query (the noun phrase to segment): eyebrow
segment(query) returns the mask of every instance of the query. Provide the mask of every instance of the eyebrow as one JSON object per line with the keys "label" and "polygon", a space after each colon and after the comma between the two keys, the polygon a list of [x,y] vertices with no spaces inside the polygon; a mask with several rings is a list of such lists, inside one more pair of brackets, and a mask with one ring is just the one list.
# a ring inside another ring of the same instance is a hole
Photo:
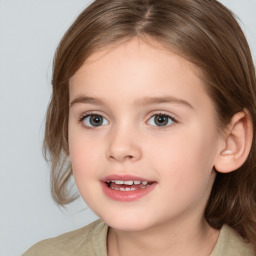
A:
{"label": "eyebrow", "polygon": [[[139,99],[138,98],[135,102],[136,105],[144,105],[142,106],[148,105],[161,104],[166,103],[170,103],[175,104],[182,105],[191,109],[194,109],[192,105],[188,102],[182,99],[177,98],[172,96],[165,96],[163,97],[146,97]],[[103,99],[86,96],[80,96],[71,101],[70,106],[71,107],[75,104],[80,103],[98,105],[107,105]]]}
{"label": "eyebrow", "polygon": [[192,109],[193,109],[193,106],[188,102],[182,99],[177,98],[172,96],[166,96],[162,97],[145,97],[141,99],[136,100],[136,103],[140,105],[151,105],[156,104],[171,103],[181,105],[183,105]]}
{"label": "eyebrow", "polygon": [[72,101],[71,100],[70,107],[71,107],[75,104],[79,103],[99,105],[105,105],[104,101],[99,98],[95,98],[86,96],[80,96],[76,98]]}

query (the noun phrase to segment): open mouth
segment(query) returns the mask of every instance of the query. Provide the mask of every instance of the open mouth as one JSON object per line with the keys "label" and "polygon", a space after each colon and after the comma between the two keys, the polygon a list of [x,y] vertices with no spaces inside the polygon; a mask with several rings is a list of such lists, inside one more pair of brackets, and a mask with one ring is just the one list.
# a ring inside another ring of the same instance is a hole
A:
{"label": "open mouth", "polygon": [[114,190],[119,191],[125,192],[134,191],[147,188],[148,187],[154,183],[154,182],[145,181],[133,180],[107,180],[106,183],[108,187],[109,188]]}
{"label": "open mouth", "polygon": [[128,202],[136,200],[141,198],[149,194],[153,191],[157,184],[157,182],[155,181],[151,181],[147,180],[144,178],[138,177],[131,175],[110,175],[101,180],[102,187],[104,192],[106,196],[113,200],[125,202]]}

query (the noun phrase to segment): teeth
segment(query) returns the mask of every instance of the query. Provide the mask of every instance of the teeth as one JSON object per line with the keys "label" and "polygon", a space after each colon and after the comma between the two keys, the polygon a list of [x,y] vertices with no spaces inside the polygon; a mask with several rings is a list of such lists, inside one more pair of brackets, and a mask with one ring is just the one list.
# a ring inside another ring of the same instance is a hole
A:
{"label": "teeth", "polygon": [[131,181],[124,181],[124,184],[127,185],[133,185],[133,181],[129,180]]}
{"label": "teeth", "polygon": [[[134,188],[120,188],[120,191],[134,191],[136,189]],[[117,188],[117,190],[118,190],[118,189]]]}
{"label": "teeth", "polygon": [[118,185],[120,185],[124,184],[124,181],[118,180],[112,180],[112,182]]}
{"label": "teeth", "polygon": [[[111,189],[119,191],[127,192],[128,191],[133,191],[137,189],[133,187],[129,188],[128,187],[124,188],[118,188],[110,187]],[[142,187],[141,189],[148,187],[147,185],[146,187]]]}
{"label": "teeth", "polygon": [[112,182],[118,185],[124,185],[122,184],[126,185],[130,185],[130,186],[134,184],[135,185],[144,184],[142,185],[147,185],[148,183],[148,181],[137,181],[129,180],[125,181],[119,180],[108,180],[107,183],[108,183]]}

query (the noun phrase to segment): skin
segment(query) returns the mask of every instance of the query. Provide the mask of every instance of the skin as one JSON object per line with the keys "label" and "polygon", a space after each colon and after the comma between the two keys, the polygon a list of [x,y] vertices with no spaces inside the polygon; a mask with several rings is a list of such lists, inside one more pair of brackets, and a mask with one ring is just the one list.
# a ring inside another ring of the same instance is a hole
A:
{"label": "skin", "polygon": [[[213,102],[206,92],[204,83],[199,76],[199,70],[191,63],[172,52],[165,50],[153,40],[150,44],[136,38],[92,54],[70,80],[69,146],[70,157],[77,186],[82,197],[92,210],[110,226],[108,238],[108,255],[209,255],[217,240],[218,232],[209,227],[204,218],[203,214],[216,175],[213,168],[223,147],[223,142],[218,132],[215,112]],[[117,174],[138,176],[156,183],[155,188],[142,198],[129,202],[122,202],[111,199],[104,194],[100,181],[106,176]],[[89,118],[83,118],[90,114],[96,114],[104,117],[102,126],[90,127]],[[170,116],[167,126],[162,127],[157,126],[152,117],[160,113]],[[147,99],[169,97],[167,102],[153,101]]]}

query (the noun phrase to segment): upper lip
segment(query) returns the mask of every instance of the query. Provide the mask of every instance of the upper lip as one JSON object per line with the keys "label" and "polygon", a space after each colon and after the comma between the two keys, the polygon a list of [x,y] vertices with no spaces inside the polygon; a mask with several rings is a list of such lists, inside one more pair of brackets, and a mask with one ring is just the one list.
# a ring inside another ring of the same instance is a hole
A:
{"label": "upper lip", "polygon": [[130,181],[130,180],[135,181],[143,181],[154,182],[145,178],[140,177],[132,175],[121,175],[115,174],[113,175],[109,175],[105,177],[100,181],[105,182],[107,182],[113,180]]}

